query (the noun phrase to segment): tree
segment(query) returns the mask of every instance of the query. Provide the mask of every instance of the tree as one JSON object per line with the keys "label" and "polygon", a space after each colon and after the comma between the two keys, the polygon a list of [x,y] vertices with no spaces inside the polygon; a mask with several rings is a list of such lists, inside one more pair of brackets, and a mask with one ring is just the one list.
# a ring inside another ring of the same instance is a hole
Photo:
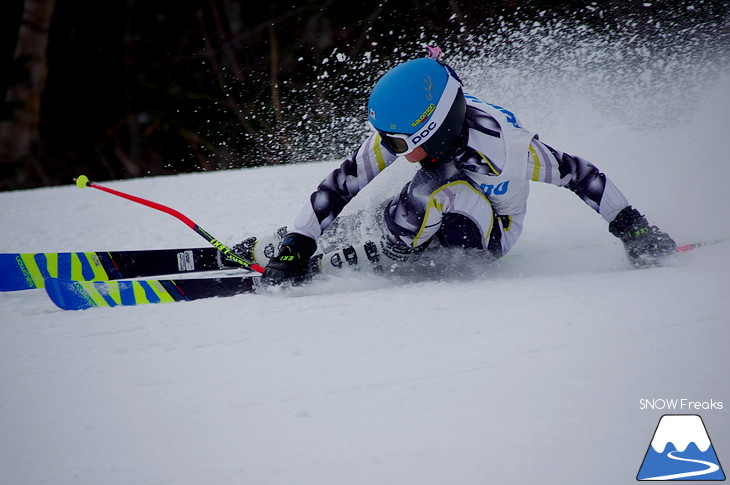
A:
{"label": "tree", "polygon": [[18,164],[14,178],[21,180],[26,176],[27,170],[32,170],[45,184],[49,181],[38,159],[39,134],[41,99],[47,75],[46,49],[48,44],[49,30],[56,0],[25,0],[24,9],[14,56],[15,60],[22,63],[24,69],[22,82],[13,83],[7,91],[5,101],[12,110],[12,114],[9,119],[0,122],[0,161],[4,164]]}

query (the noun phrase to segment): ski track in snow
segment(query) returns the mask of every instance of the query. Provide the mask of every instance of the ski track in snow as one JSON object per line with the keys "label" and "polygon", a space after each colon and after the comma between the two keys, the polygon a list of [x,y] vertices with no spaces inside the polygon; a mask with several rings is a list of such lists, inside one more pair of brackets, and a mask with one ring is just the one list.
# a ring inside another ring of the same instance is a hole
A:
{"label": "ski track in snow", "polygon": [[[620,243],[608,234],[605,222],[567,190],[534,183],[525,232],[511,256],[480,273],[416,282],[353,274],[286,292],[175,304],[65,312],[54,307],[42,291],[0,294],[0,484],[143,484],[162,483],[339,484],[632,483],[661,411],[640,411],[639,399],[673,397],[730,402],[726,369],[730,368],[730,244],[726,242],[678,256],[663,268],[629,270]],[[724,142],[730,127],[726,78],[711,84],[681,125],[638,130],[597,114],[588,102],[571,101],[572,121],[541,126],[548,115],[539,111],[518,113],[546,142],[595,162],[648,218],[682,243],[730,237],[726,184],[730,174]],[[2,252],[156,248],[206,245],[202,239],[172,217],[99,192],[66,187],[0,193],[0,248]],[[289,223],[314,187],[338,162],[327,161],[309,164],[110,182],[106,185],[176,208],[228,245]],[[414,168],[400,161],[362,193],[347,211],[373,206],[384,195],[397,193]],[[721,461],[730,451],[730,418],[727,410],[702,412]]]}

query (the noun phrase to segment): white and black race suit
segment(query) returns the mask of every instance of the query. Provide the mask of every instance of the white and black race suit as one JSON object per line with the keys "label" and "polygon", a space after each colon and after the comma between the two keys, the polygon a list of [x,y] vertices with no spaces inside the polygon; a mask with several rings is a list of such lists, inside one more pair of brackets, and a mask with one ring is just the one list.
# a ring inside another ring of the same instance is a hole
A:
{"label": "white and black race suit", "polygon": [[[443,245],[482,249],[497,257],[507,252],[519,238],[526,212],[530,181],[543,182],[570,189],[609,222],[630,203],[609,179],[587,160],[557,150],[541,142],[535,134],[525,129],[515,115],[502,107],[486,103],[467,94],[466,122],[468,130],[464,145],[450,161],[434,164],[433,168],[421,168],[404,188],[384,206],[383,228],[384,236],[390,243],[416,249],[437,236]],[[372,133],[355,152],[321,182],[299,214],[290,230],[317,239],[357,193],[396,160],[397,156],[388,150],[377,133]]]}

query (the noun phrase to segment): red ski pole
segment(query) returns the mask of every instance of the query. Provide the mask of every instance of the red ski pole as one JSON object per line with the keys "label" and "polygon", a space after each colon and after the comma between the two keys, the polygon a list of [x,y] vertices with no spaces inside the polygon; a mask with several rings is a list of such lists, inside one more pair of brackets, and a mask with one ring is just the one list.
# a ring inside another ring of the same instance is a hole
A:
{"label": "red ski pole", "polygon": [[263,267],[251,261],[245,259],[236,254],[229,248],[212,236],[200,226],[183,214],[178,211],[164,205],[122,192],[102,186],[92,182],[85,175],[81,175],[73,180],[79,188],[91,187],[163,212],[173,216],[182,222],[205,239],[222,253],[230,260],[244,267],[260,273],[264,271]]}

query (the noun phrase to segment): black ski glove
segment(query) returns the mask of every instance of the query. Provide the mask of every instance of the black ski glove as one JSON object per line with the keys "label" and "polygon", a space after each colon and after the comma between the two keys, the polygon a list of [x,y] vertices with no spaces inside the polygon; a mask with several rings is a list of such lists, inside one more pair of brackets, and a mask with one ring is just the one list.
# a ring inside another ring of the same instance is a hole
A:
{"label": "black ski glove", "polygon": [[660,264],[661,259],[674,252],[676,248],[676,243],[669,235],[661,231],[655,226],[650,226],[646,218],[630,206],[622,210],[609,225],[609,231],[623,242],[626,252],[631,263],[637,267],[651,266]]}
{"label": "black ski glove", "polygon": [[300,283],[306,279],[309,267],[309,260],[316,250],[318,244],[312,238],[296,233],[289,233],[282,240],[279,247],[278,255],[269,261],[261,278],[262,282],[267,285],[279,285],[286,282],[296,283]]}

